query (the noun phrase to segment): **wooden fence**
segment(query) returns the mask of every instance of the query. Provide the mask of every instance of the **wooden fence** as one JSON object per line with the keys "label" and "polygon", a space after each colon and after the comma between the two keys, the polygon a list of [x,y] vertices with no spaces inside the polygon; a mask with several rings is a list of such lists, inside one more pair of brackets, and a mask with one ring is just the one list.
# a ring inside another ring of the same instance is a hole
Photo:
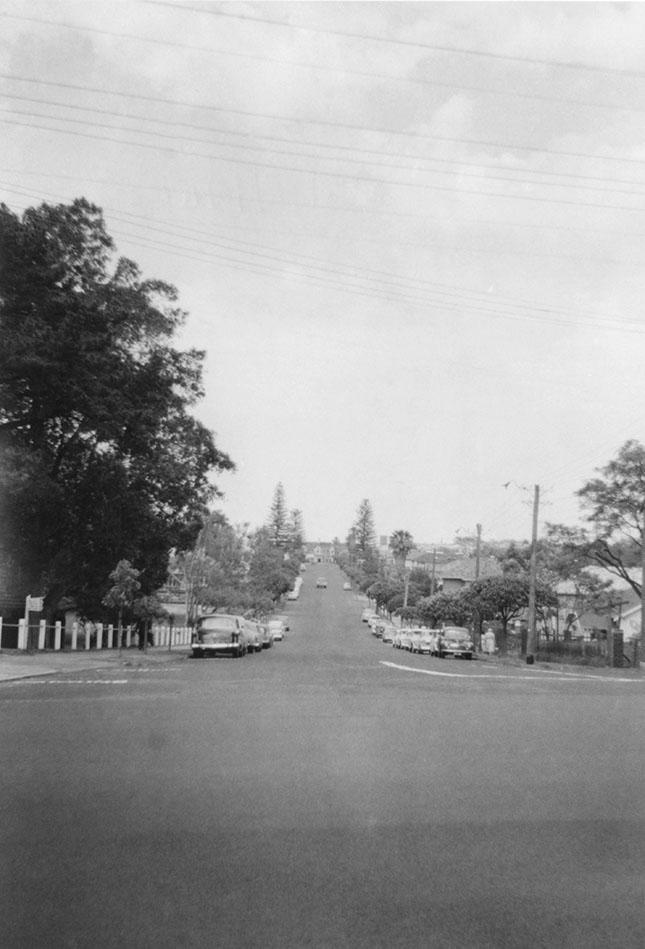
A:
{"label": "wooden fence", "polygon": [[[22,618],[17,625],[4,624],[0,616],[0,648],[12,648],[24,651],[71,651],[110,650],[118,648],[118,627],[112,624],[74,622],[67,630],[60,621],[53,624],[48,624],[43,619],[37,624],[29,624]],[[170,649],[175,646],[185,646],[190,644],[192,636],[192,629],[188,627],[173,627],[161,625],[153,625],[151,631],[152,641],[151,645]],[[139,644],[135,629],[131,625],[122,627],[122,648],[136,648]]]}

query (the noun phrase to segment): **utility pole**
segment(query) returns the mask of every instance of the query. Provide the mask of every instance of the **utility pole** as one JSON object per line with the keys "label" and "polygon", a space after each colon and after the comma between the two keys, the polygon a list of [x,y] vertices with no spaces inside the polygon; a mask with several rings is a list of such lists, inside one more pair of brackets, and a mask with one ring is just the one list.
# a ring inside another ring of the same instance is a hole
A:
{"label": "utility pole", "polygon": [[635,640],[635,647],[633,661],[633,665],[636,669],[640,667],[640,658],[643,653],[643,647],[645,643],[645,506],[642,513],[643,518],[641,544],[642,562],[641,587],[641,630],[639,639]]}
{"label": "utility pole", "polygon": [[481,541],[482,525],[477,523],[476,528],[477,532],[476,553],[476,560],[475,579],[479,579],[480,573],[480,563]]}
{"label": "utility pole", "polygon": [[432,569],[431,578],[431,595],[434,595],[435,591],[436,569],[436,547],[433,547]]}
{"label": "utility pole", "polygon": [[537,646],[536,635],[536,592],[537,570],[537,535],[538,531],[539,485],[534,485],[534,492],[532,538],[530,565],[529,590],[528,623],[527,654],[526,659],[528,664],[533,664]]}

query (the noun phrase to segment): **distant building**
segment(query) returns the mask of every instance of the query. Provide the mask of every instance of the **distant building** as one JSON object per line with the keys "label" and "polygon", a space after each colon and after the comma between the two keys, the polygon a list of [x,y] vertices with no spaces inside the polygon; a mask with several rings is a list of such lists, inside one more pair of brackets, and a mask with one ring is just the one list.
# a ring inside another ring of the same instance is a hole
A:
{"label": "distant building", "polygon": [[305,559],[311,563],[326,563],[333,562],[335,558],[335,548],[333,542],[324,542],[320,541],[310,542],[306,541],[303,546],[305,551]]}

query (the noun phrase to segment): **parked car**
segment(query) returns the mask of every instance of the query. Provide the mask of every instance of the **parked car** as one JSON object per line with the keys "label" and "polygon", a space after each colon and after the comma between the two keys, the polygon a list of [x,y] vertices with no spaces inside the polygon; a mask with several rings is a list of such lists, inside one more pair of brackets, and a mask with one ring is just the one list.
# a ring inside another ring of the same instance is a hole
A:
{"label": "parked car", "polygon": [[361,621],[367,623],[372,616],[376,615],[373,610],[369,608],[365,608],[362,612],[361,617]]}
{"label": "parked car", "polygon": [[412,652],[412,648],[414,637],[417,631],[411,628],[402,628],[399,640],[399,648]]}
{"label": "parked car", "polygon": [[258,623],[260,631],[260,641],[262,649],[266,649],[270,648],[273,644],[273,637],[268,625],[266,622]]}
{"label": "parked car", "polygon": [[281,619],[273,619],[268,622],[268,628],[274,642],[280,641],[284,640],[286,631],[284,623]]}
{"label": "parked car", "polygon": [[215,613],[205,615],[199,618],[193,638],[192,647],[192,658],[204,658],[212,656],[229,655],[237,658],[245,655],[248,649],[248,643],[245,619],[239,615]]}
{"label": "parked car", "polygon": [[392,644],[394,636],[397,631],[397,627],[392,624],[388,623],[383,628],[381,636],[381,640],[383,643]]}
{"label": "parked car", "polygon": [[435,639],[432,630],[426,629],[421,629],[416,631],[412,651],[420,654],[431,655],[435,645]]}
{"label": "parked car", "polygon": [[407,631],[403,628],[396,628],[393,634],[393,638],[392,643],[393,647],[399,649],[401,648],[401,636]]}
{"label": "parked car", "polygon": [[263,643],[265,632],[261,625],[257,622],[252,620],[245,620],[244,630],[247,640],[247,652],[250,654],[254,652],[261,652],[263,648]]}
{"label": "parked car", "polygon": [[322,588],[326,589],[327,587],[327,579],[324,577],[319,577],[316,582],[316,588]]}
{"label": "parked car", "polygon": [[299,596],[299,592],[295,589],[290,591],[287,594],[287,600],[292,601],[298,600]]}
{"label": "parked car", "polygon": [[471,660],[473,653],[473,644],[470,632],[467,628],[451,626],[444,628],[438,636],[437,651],[439,658],[444,658],[449,656]]}
{"label": "parked car", "polygon": [[344,582],[343,586],[343,590],[346,591],[351,591],[352,587],[350,582]]}

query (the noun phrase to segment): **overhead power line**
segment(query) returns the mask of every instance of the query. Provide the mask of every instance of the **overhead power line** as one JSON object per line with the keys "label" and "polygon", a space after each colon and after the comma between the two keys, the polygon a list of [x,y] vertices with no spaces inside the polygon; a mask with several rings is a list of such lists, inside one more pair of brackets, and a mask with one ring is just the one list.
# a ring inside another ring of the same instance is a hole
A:
{"label": "overhead power line", "polygon": [[[612,194],[645,195],[645,191],[634,190],[640,185],[645,187],[645,182],[639,182],[628,179],[611,179],[594,176],[535,169],[522,169],[456,159],[426,158],[419,156],[408,156],[415,164],[400,164],[393,162],[376,161],[370,158],[340,156],[273,148],[241,142],[226,142],[183,135],[175,135],[149,129],[99,123],[94,120],[69,117],[0,107],[0,113],[29,118],[37,118],[83,126],[89,128],[132,133],[166,139],[177,143],[184,142],[277,155],[286,157],[375,167],[419,173],[447,175],[490,181],[499,181],[514,184],[527,184],[537,187],[556,187]],[[61,108],[68,108],[137,121],[144,121],[174,128],[174,123],[168,121],[99,109],[95,110],[79,106],[67,106],[60,103],[45,103]],[[537,176],[556,178],[577,178],[581,181],[603,182],[603,187],[556,180],[540,181]],[[461,170],[472,167],[487,170],[506,171],[504,175],[491,175]],[[446,164],[458,167],[445,169],[433,167],[420,168],[418,162]],[[607,184],[628,184],[630,189],[608,188]],[[218,134],[233,134],[223,130],[200,127]],[[187,123],[179,123],[179,127],[187,125],[191,128],[201,128]],[[389,152],[379,152],[393,158],[400,157]],[[332,149],[336,146],[320,143],[321,147]],[[301,144],[294,140],[282,139],[297,146]],[[531,175],[536,177],[517,177]]]}
{"label": "overhead power line", "polygon": [[[453,81],[432,79],[415,76],[400,76],[368,70],[353,69],[345,64],[339,67],[324,63],[269,56],[265,53],[254,53],[211,46],[207,47],[132,34],[55,21],[4,13],[0,13],[1,16],[60,28],[111,36],[136,42],[180,48],[201,52],[205,54],[247,59],[313,71],[319,71],[371,79],[378,79],[412,85],[471,92],[482,95],[550,102],[559,105],[566,103],[580,107],[624,111],[645,111],[645,107],[629,106],[619,103],[606,103],[533,92],[525,92],[509,86],[503,89],[495,89]],[[193,11],[209,14],[207,10]]]}
{"label": "overhead power line", "polygon": [[600,66],[584,62],[532,57],[466,47],[460,47],[414,40],[407,40],[354,31],[325,28],[239,13],[234,13],[229,10],[198,8],[155,0],[144,0],[147,5],[169,7],[176,10],[259,23],[312,33],[330,35],[346,38],[363,40],[397,46],[425,49],[444,53],[477,57],[515,63],[613,74],[641,78],[645,77],[645,71],[627,69],[618,67]]}
{"label": "overhead power line", "polygon": [[76,84],[52,81],[8,73],[0,72],[0,78],[9,81],[104,95],[153,103],[241,116],[271,121],[287,122],[300,127],[311,125],[351,132],[385,135],[414,140],[472,145],[489,148],[530,152],[577,159],[586,158],[598,161],[610,161],[645,166],[645,159],[554,149],[540,146],[526,145],[520,143],[446,136],[394,129],[390,127],[373,126],[336,122],[324,119],[308,118],[239,109],[205,103],[147,95]]}
{"label": "overhead power line", "polygon": [[[322,261],[312,255],[268,248],[264,245],[228,238],[223,239],[195,228],[182,228],[197,235],[178,235],[175,222],[156,222],[144,216],[105,208],[118,221],[125,222],[127,226],[143,227],[174,239],[172,243],[160,241],[154,237],[120,231],[127,238],[185,254],[202,255],[193,259],[203,262],[203,256],[238,265],[249,265],[266,269],[271,273],[296,275],[318,281],[329,282],[342,289],[359,290],[367,294],[387,294],[389,298],[432,309],[476,312],[517,321],[545,322],[570,328],[583,326],[642,333],[645,327],[637,321],[591,318],[583,313],[583,319],[566,320],[561,317],[564,311],[499,296],[490,296],[463,288],[456,288],[373,268],[358,267],[334,261]],[[200,248],[187,247],[176,242],[178,236],[199,244]],[[13,193],[34,197],[34,192],[22,189]],[[128,217],[140,218],[144,224],[131,221]],[[286,271],[284,266],[300,268]],[[43,192],[35,192],[35,196],[42,197]],[[245,255],[231,258],[228,254]],[[235,248],[231,243],[243,244]]]}
{"label": "overhead power line", "polygon": [[186,157],[194,157],[241,166],[256,167],[275,171],[307,175],[322,178],[358,181],[372,185],[381,184],[397,187],[444,192],[513,201],[519,200],[534,203],[560,204],[568,206],[592,208],[599,210],[616,210],[634,213],[642,213],[645,209],[637,206],[579,201],[562,198],[552,198],[523,194],[509,194],[443,185],[384,178],[318,169],[310,169],[289,165],[272,163],[186,150],[162,144],[158,145],[102,135],[97,135],[91,132],[41,125],[33,122],[23,123],[8,118],[0,118],[0,124],[10,125],[58,134],[64,134],[127,146],[180,155]]}

